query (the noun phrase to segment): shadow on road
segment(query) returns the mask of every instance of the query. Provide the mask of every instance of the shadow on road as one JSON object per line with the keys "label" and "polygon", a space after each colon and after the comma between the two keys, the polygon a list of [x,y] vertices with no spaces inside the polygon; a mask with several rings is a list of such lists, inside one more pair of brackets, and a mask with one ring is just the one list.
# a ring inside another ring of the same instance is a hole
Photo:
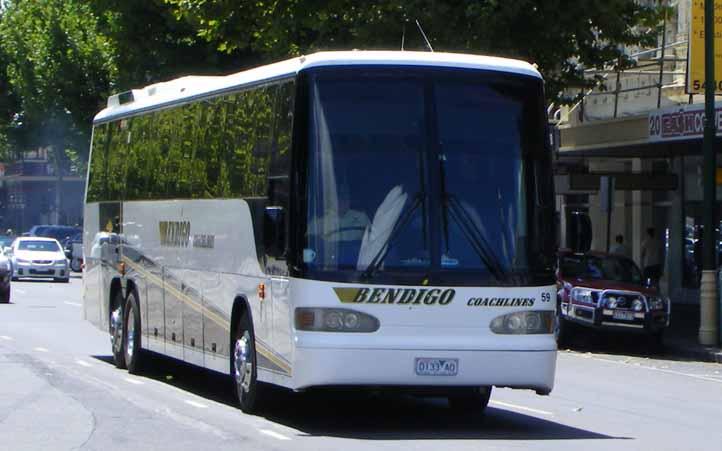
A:
{"label": "shadow on road", "polygon": [[[473,440],[537,440],[630,439],[626,437],[614,437],[564,425],[560,423],[490,406],[484,415],[460,415],[450,410],[443,398],[417,398],[396,393],[343,389],[312,390],[301,394],[282,389],[272,389],[269,406],[261,415],[269,420],[296,429],[306,436],[347,438],[365,440],[439,440],[450,439]],[[237,402],[233,393],[234,388],[230,377],[206,370],[151,352],[151,360],[145,365],[141,375],[213,401],[237,408]],[[98,355],[95,359],[113,366],[113,358],[108,355]]]}
{"label": "shadow on road", "polygon": [[652,346],[644,335],[616,333],[603,331],[598,331],[582,328],[574,329],[574,334],[561,350],[566,350],[578,352],[642,358],[650,358],[658,360],[681,361],[690,361],[694,359],[670,352],[670,348],[663,345],[656,348]]}

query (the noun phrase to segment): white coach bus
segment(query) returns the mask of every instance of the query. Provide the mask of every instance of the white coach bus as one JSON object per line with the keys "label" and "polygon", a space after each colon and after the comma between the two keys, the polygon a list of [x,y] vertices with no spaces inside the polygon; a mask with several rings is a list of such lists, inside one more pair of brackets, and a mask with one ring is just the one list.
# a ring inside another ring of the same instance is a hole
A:
{"label": "white coach bus", "polygon": [[487,405],[492,386],[531,389],[546,395],[552,390],[556,365],[553,186],[542,77],[530,64],[513,60],[462,54],[354,51],[318,53],[222,77],[186,77],[113,96],[94,120],[84,220],[84,317],[110,334],[115,365],[136,372],[153,351],[234,377],[241,409],[250,413],[261,407],[269,383],[295,390],[326,386],[383,387],[447,396],[452,409],[481,410]]}

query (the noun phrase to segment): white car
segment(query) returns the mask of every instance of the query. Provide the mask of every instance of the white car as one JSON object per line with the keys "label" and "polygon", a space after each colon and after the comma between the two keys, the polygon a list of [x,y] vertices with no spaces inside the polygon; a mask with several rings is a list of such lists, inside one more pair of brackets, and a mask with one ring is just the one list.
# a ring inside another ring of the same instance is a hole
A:
{"label": "white car", "polygon": [[13,242],[11,250],[13,271],[13,280],[21,278],[52,278],[56,281],[67,283],[69,279],[69,263],[60,244],[56,239],[39,237],[19,237]]}

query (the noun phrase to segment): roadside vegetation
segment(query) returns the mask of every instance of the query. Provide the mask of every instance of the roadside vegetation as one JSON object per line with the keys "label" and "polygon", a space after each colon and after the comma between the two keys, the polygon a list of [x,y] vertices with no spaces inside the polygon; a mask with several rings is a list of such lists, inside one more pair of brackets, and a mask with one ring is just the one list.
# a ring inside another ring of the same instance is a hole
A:
{"label": "roadside vegetation", "polygon": [[429,50],[416,23],[420,23],[434,51],[464,52],[518,58],[535,63],[546,79],[548,100],[557,104],[574,100],[560,97],[565,88],[586,86],[594,82],[583,78],[584,69],[601,67],[611,61],[624,68],[634,64],[623,56],[624,47],[655,45],[662,11],[651,3],[628,0],[471,0],[378,0],[370,2],[301,0],[242,2],[213,0],[0,0],[0,162],[15,162],[27,148],[49,147],[57,169],[65,173],[85,174],[92,118],[111,94],[184,75],[226,74],[265,63],[322,50],[383,49]]}

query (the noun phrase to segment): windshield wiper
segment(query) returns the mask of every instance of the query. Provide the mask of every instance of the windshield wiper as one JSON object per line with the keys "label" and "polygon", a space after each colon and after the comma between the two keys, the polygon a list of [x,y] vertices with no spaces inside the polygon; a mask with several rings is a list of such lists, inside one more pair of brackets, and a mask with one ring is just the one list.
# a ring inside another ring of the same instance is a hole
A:
{"label": "windshield wiper", "polygon": [[465,207],[461,204],[455,196],[450,194],[445,194],[444,203],[450,213],[452,218],[456,221],[465,237],[477,254],[482,262],[498,281],[506,280],[508,276],[498,258],[491,248],[491,246],[469,214]]}
{"label": "windshield wiper", "polygon": [[451,214],[452,218],[456,221],[465,237],[479,257],[482,262],[497,280],[505,280],[507,276],[498,258],[490,248],[489,244],[471,217],[468,212],[455,196],[447,192],[446,187],[446,158],[445,154],[439,153],[440,181],[440,187],[442,202],[442,218],[443,222],[442,226],[444,235],[445,245],[447,253],[449,249],[449,232],[448,215]]}
{"label": "windshield wiper", "polygon": [[374,275],[388,254],[388,252],[394,240],[402,229],[410,222],[413,214],[423,202],[426,197],[426,192],[419,192],[414,195],[414,201],[409,207],[404,210],[397,220],[392,231],[370,263],[362,274],[362,279],[369,279]]}

